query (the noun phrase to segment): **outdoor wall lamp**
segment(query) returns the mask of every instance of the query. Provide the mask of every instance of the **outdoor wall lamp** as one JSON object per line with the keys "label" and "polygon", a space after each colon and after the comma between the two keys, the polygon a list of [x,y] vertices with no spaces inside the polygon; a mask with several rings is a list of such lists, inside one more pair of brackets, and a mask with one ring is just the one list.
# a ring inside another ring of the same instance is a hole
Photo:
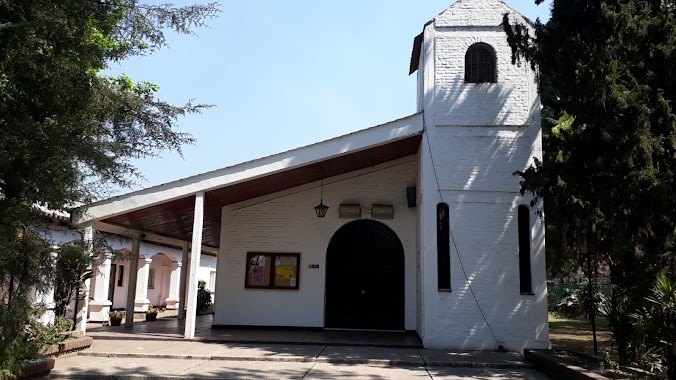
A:
{"label": "outdoor wall lamp", "polygon": [[323,169],[322,171],[322,176],[320,192],[320,204],[314,207],[315,212],[317,216],[317,217],[321,218],[325,217],[329,208],[329,207],[323,204]]}

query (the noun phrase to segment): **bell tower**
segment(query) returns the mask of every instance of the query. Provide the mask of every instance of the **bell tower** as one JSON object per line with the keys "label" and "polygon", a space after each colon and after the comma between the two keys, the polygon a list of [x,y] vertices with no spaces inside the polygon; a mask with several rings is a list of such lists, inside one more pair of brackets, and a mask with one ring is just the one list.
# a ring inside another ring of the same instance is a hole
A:
{"label": "bell tower", "polygon": [[544,249],[544,224],[530,208],[531,197],[521,197],[519,179],[512,173],[524,170],[542,156],[539,99],[535,74],[528,64],[511,64],[511,51],[501,24],[505,13],[515,23],[533,26],[530,21],[500,0],[459,0],[425,25],[423,33],[415,39],[411,68],[418,75],[418,111],[423,113],[425,130],[420,149],[420,173],[419,184],[421,200],[419,239],[424,316],[418,320],[425,347],[453,346],[468,349],[496,349],[501,345],[511,350],[548,347],[546,283]]}

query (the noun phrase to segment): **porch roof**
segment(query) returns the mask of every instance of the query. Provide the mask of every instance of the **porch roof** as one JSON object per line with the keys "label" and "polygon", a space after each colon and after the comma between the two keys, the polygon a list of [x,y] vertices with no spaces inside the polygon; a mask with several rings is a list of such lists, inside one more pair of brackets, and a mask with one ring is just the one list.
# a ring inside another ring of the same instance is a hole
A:
{"label": "porch roof", "polygon": [[187,242],[191,240],[193,226],[195,193],[205,192],[203,246],[218,248],[220,243],[221,208],[227,205],[273,193],[334,176],[369,167],[417,153],[423,130],[423,115],[419,113],[381,125],[285,152],[167,183],[101,201],[75,209],[71,214],[72,224],[81,224],[89,222],[99,222],[125,229],[138,230],[158,236]]}

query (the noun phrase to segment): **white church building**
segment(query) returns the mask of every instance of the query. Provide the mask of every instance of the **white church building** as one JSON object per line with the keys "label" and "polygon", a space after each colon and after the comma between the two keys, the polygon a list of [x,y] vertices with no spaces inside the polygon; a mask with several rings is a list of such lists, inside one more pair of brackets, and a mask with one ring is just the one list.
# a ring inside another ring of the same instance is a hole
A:
{"label": "white church building", "polygon": [[[198,268],[201,250],[217,253],[214,326],[263,326],[361,330],[416,331],[425,347],[493,350],[501,346],[509,350],[549,347],[547,307],[544,224],[531,207],[531,196],[522,196],[516,171],[524,170],[542,155],[540,105],[535,74],[528,64],[514,65],[501,23],[504,13],[520,24],[533,24],[500,0],[459,0],[428,23],[414,42],[410,73],[418,73],[417,114],[315,144],[101,201],[75,211],[72,222],[94,231],[137,230],[145,242],[184,247],[192,252],[191,268]],[[194,310],[197,272],[189,270],[187,310]],[[194,336],[194,311],[187,314],[186,337]],[[113,283],[105,272],[98,281]],[[172,277],[170,256],[165,274]]]}

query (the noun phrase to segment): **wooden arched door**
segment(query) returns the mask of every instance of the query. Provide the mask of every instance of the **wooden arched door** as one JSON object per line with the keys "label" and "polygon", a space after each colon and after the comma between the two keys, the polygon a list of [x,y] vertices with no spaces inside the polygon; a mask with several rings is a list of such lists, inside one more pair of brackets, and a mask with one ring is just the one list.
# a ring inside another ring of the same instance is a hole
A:
{"label": "wooden arched door", "polygon": [[391,229],[382,223],[370,220],[359,220],[347,224],[340,228],[331,239],[327,252],[326,273],[325,328],[334,328],[376,330],[404,330],[405,287],[404,268],[404,250],[399,238]]}

